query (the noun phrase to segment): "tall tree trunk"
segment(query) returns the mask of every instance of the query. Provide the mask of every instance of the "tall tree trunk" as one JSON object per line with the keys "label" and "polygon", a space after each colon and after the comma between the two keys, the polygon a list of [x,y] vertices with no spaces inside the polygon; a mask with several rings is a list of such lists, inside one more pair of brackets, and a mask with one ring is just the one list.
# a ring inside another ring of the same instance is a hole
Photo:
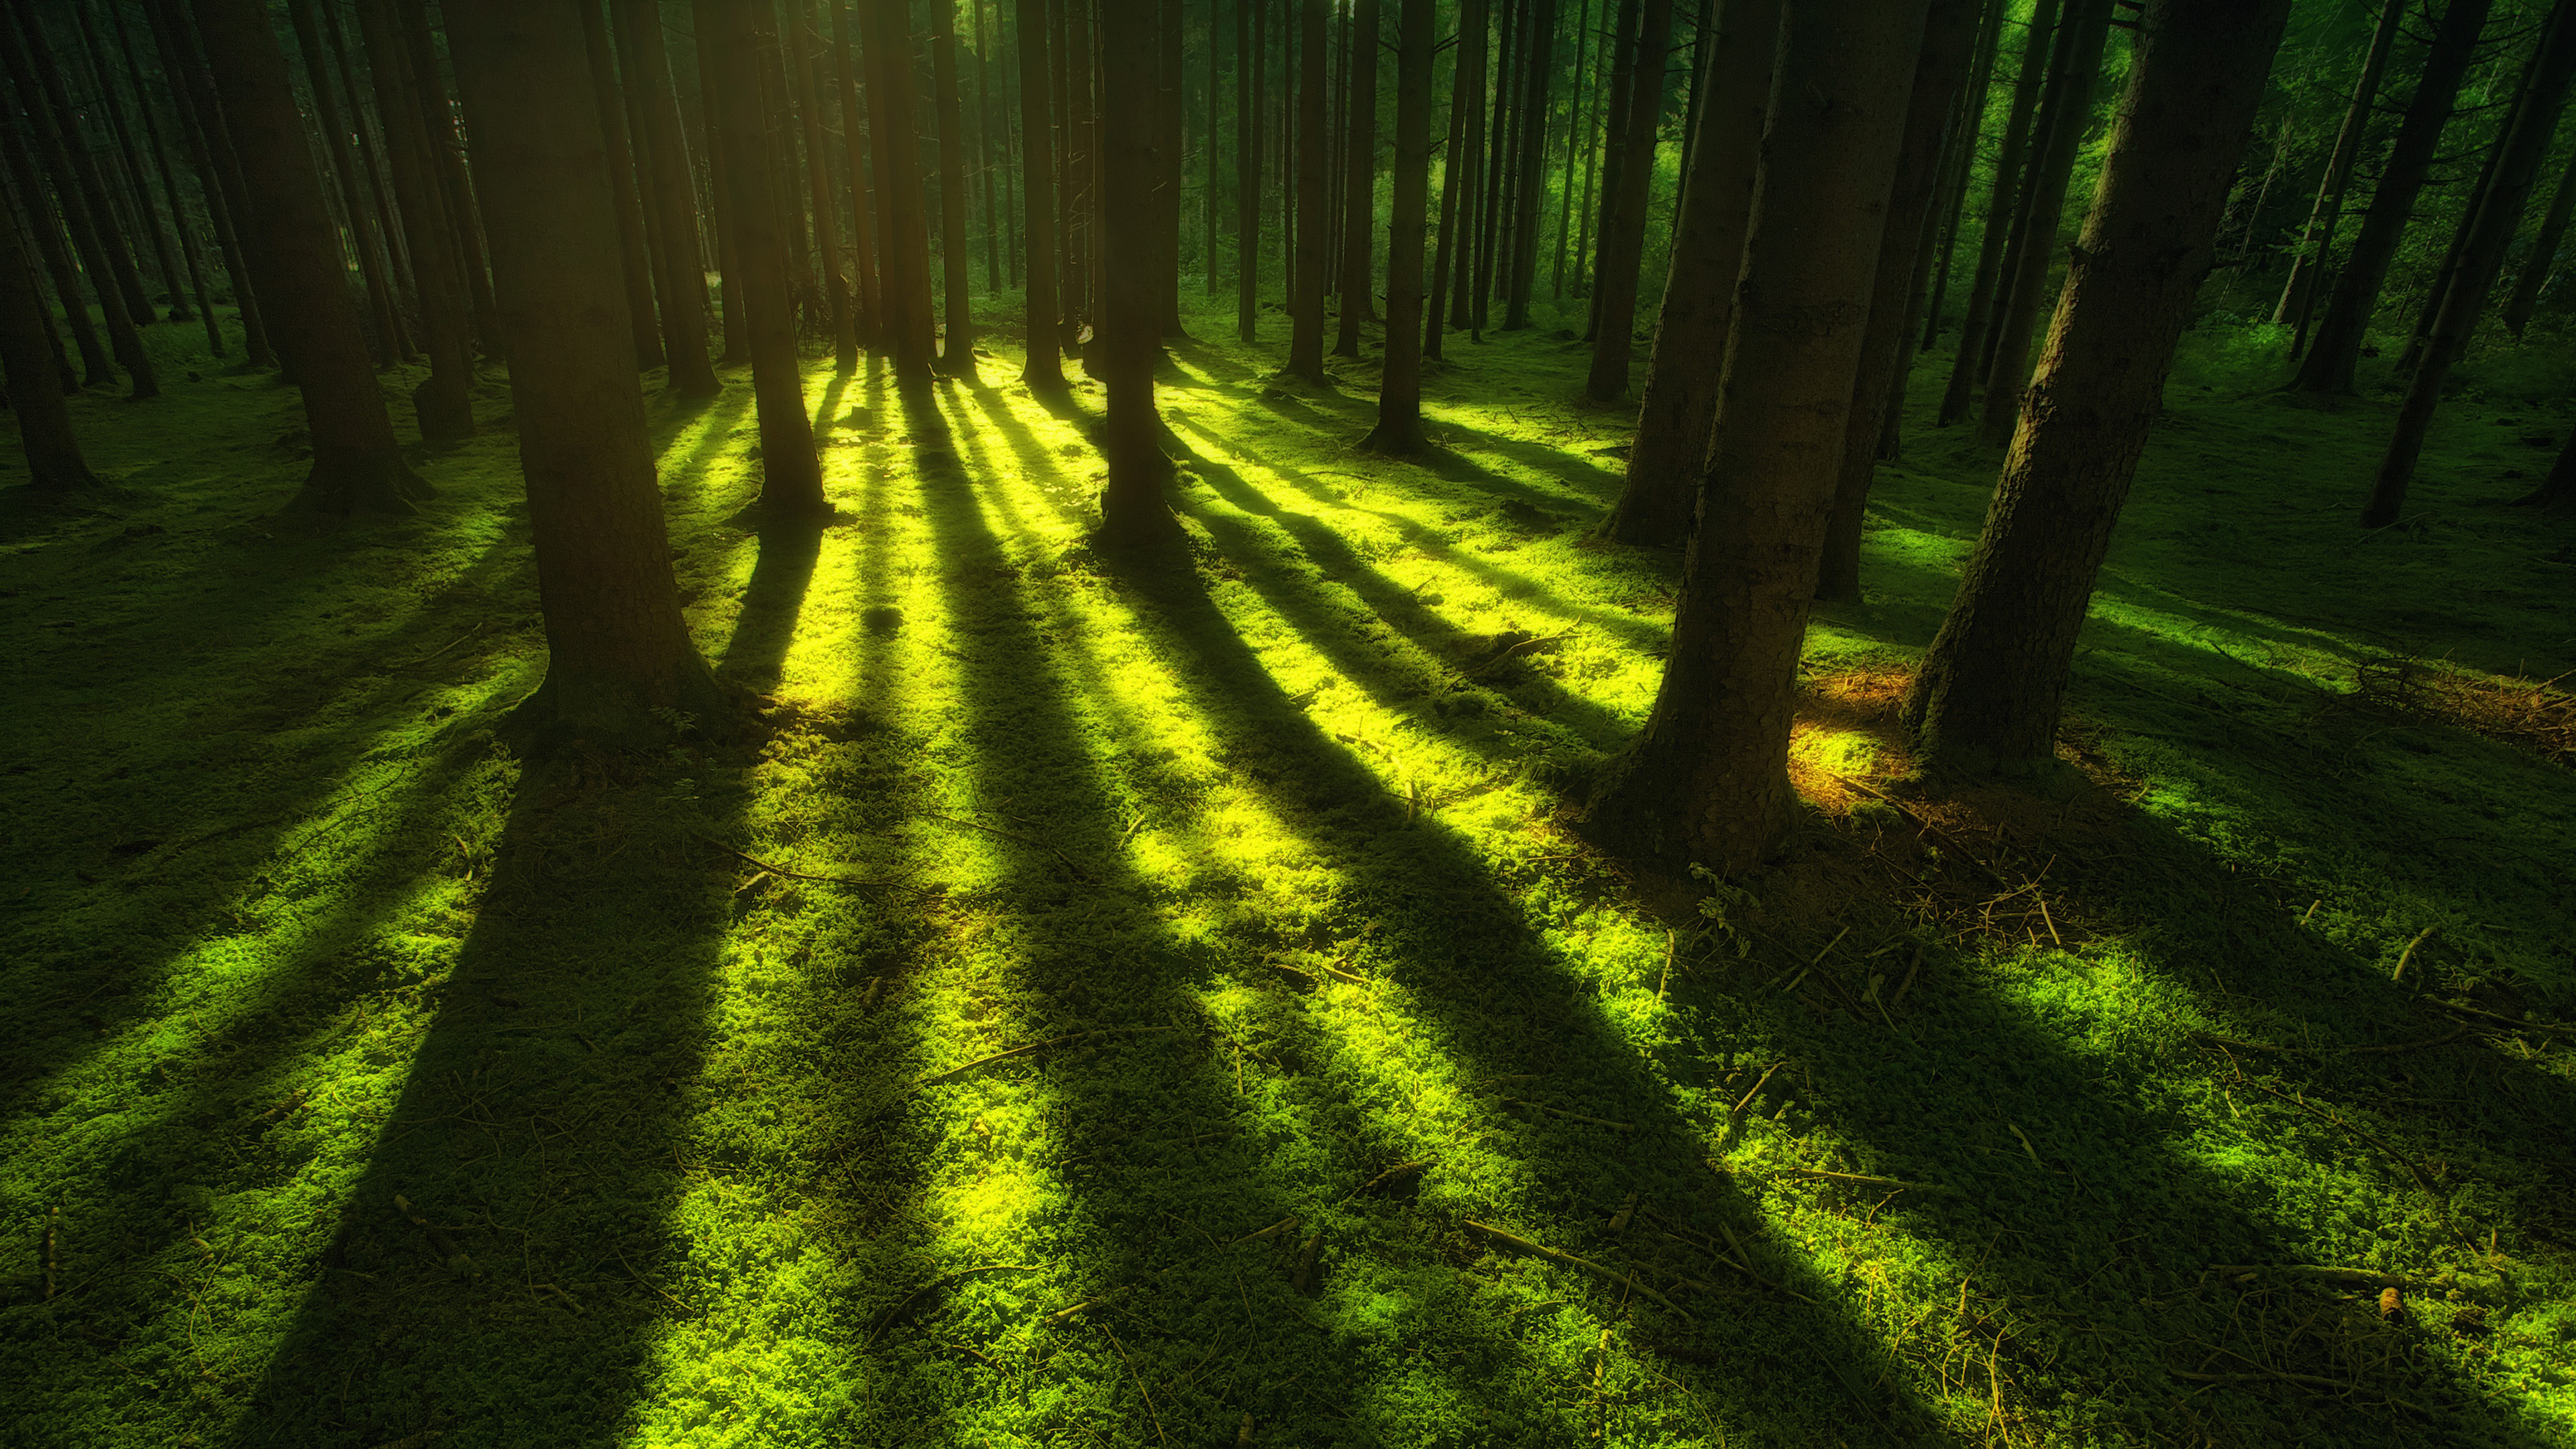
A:
{"label": "tall tree trunk", "polygon": [[1365,449],[1391,455],[1418,454],[1427,447],[1421,420],[1421,363],[1424,303],[1424,248],[1430,159],[1435,0],[1397,0],[1397,85],[1387,292],[1387,324],[1376,425],[1360,444]]}
{"label": "tall tree trunk", "polygon": [[70,7],[95,79],[100,100],[109,117],[111,128],[133,197],[135,218],[154,250],[160,274],[171,303],[167,319],[175,322],[192,320],[176,254],[150,196],[140,156],[88,5],[77,0]]}
{"label": "tall tree trunk", "polygon": [[1505,330],[1522,330],[1532,325],[1530,313],[1545,176],[1547,122],[1556,25],[1556,0],[1531,0],[1530,31],[1524,95],[1521,104],[1523,117],[1511,266],[1506,298]]}
{"label": "tall tree trunk", "polygon": [[[1223,89],[1222,40],[1226,29],[1221,23],[1223,7],[1218,0],[1210,0],[1205,36],[1208,50],[1202,151],[1205,173],[1202,213],[1205,232],[1205,294],[1212,298],[1220,293],[1220,272],[1218,261],[1220,247],[1219,122]],[[1238,131],[1242,122],[1241,98],[1238,94],[1236,113]],[[1240,77],[1241,48],[1238,36],[1235,64]],[[1238,13],[1247,0],[1232,0]]]}
{"label": "tall tree trunk", "polygon": [[1604,120],[1602,181],[1597,208],[1587,206],[1585,223],[1594,229],[1589,258],[1594,288],[1590,295],[1583,341],[1597,342],[1601,300],[1599,289],[1599,249],[1608,231],[1609,216],[1621,191],[1621,179],[1626,163],[1625,131],[1632,111],[1630,97],[1636,70],[1636,39],[1642,0],[1620,0],[1607,41],[1610,55],[1609,101]]}
{"label": "tall tree trunk", "polygon": [[1523,0],[1504,0],[1490,118],[1491,147],[1483,162],[1478,217],[1474,233],[1475,255],[1469,323],[1472,337],[1479,341],[1488,321],[1497,268],[1498,232],[1509,205],[1508,187],[1515,174],[1509,164],[1514,153],[1516,112],[1512,103],[1520,51],[1519,42]]}
{"label": "tall tree trunk", "polygon": [[852,226],[851,285],[857,333],[871,349],[882,347],[886,336],[882,291],[868,177],[869,124],[860,99],[849,0],[827,0],[833,13],[835,62]]}
{"label": "tall tree trunk", "polygon": [[[1670,44],[1672,0],[1642,0],[1639,30],[1628,97],[1629,113],[1621,129],[1622,160],[1615,193],[1605,199],[1597,278],[1600,300],[1593,358],[1586,385],[1587,395],[1599,402],[1623,397],[1629,385],[1646,223],[1664,89],[1663,66]],[[1884,102],[1890,109],[1901,109],[1901,100]]]}
{"label": "tall tree trunk", "polygon": [[248,189],[208,70],[199,51],[194,25],[178,0],[145,0],[146,9],[173,93],[174,104],[225,263],[226,274],[244,330],[246,358],[255,369],[272,366],[276,362],[248,259],[250,229]]}
{"label": "tall tree trunk", "polygon": [[1327,0],[1294,0],[1299,13],[1296,177],[1298,217],[1294,250],[1295,280],[1292,301],[1292,341],[1285,371],[1319,385],[1329,382],[1323,368],[1323,305],[1330,239],[1326,215],[1329,206],[1325,137],[1326,102],[1325,81]]}
{"label": "tall tree trunk", "polygon": [[1268,0],[1235,0],[1235,33],[1238,61],[1237,95],[1237,337],[1246,344],[1256,342],[1261,219],[1263,87]]}
{"label": "tall tree trunk", "polygon": [[994,182],[996,167],[992,140],[999,123],[993,102],[988,71],[988,53],[992,47],[985,20],[985,0],[971,0],[976,29],[975,58],[978,164],[984,223],[988,292],[999,293],[1005,286],[1002,267],[1002,214],[996,205]]}
{"label": "tall tree trunk", "polygon": [[2537,232],[2500,317],[2510,334],[2521,341],[2553,266],[2571,218],[2576,211],[2576,159],[2572,159],[2555,188],[2550,205]]}
{"label": "tall tree trunk", "polygon": [[761,448],[762,482],[759,504],[776,519],[814,518],[830,514],[803,390],[790,277],[789,245],[778,206],[766,194],[775,172],[762,96],[759,60],[763,38],[759,9],[719,0],[694,0],[696,41],[709,55],[716,88],[707,98],[729,186],[720,222],[731,233],[740,276],[728,279],[727,309],[741,305],[750,357]]}
{"label": "tall tree trunk", "polygon": [[1929,292],[1922,319],[1920,352],[1932,352],[1939,336],[1959,231],[1965,218],[1967,196],[1983,134],[2001,28],[2010,0],[1986,0],[1986,11],[1978,41],[1974,67],[1959,102],[1960,110],[1945,157],[1946,178],[1936,214],[1937,240],[1932,243]]}
{"label": "tall tree trunk", "polygon": [[2415,88],[2352,247],[2333,285],[2327,307],[2290,388],[2310,394],[2350,394],[2369,324],[2416,201],[2428,179],[2444,129],[2450,120],[2491,9],[2491,0],[2449,0],[2420,68]]}
{"label": "tall tree trunk", "polygon": [[[83,185],[64,137],[55,129],[57,115],[68,114],[68,102],[50,111],[39,98],[39,85],[23,37],[35,33],[31,17],[19,12],[11,24],[0,24],[0,48],[5,48],[8,68],[22,107],[21,115],[53,187],[76,253],[98,299],[108,348],[130,380],[130,396],[137,399],[157,397],[160,391],[150,358],[143,349],[129,305],[129,290],[119,284],[110,252],[113,225],[92,206],[92,197],[104,200],[104,188]],[[66,309],[79,305],[77,290],[62,291]]]}
{"label": "tall tree trunk", "polygon": [[1060,292],[1065,305],[1065,345],[1079,348],[1083,326],[1095,317],[1092,251],[1099,194],[1096,113],[1092,78],[1089,0],[1055,0],[1065,24],[1059,54],[1062,61],[1066,133],[1064,223],[1059,236],[1065,252],[1060,277]]}
{"label": "tall tree trunk", "polygon": [[1979,441],[2000,448],[2011,439],[2028,373],[2028,358],[2058,248],[2062,213],[2077,157],[2089,122],[2114,0],[2069,0],[2065,40],[2042,107],[2039,128],[2043,141],[2035,158],[2023,213],[2025,236],[2018,260],[2007,264],[2007,284],[2001,289]]}
{"label": "tall tree trunk", "polygon": [[[1463,0],[1458,40],[1459,56],[1450,102],[1462,115],[1463,137],[1443,161],[1458,177],[1454,214],[1457,236],[1453,245],[1445,222],[1440,246],[1450,257],[1450,266],[1441,268],[1445,278],[1455,268],[1445,299],[1437,289],[1432,298],[1433,308],[1448,307],[1448,328],[1463,331],[1474,324],[1474,242],[1481,205],[1486,139],[1485,93],[1487,88],[1491,23],[1490,0]],[[1430,356],[1441,356],[1438,336],[1431,337]]]}
{"label": "tall tree trunk", "polygon": [[721,303],[721,349],[716,366],[742,361],[749,349],[744,306],[739,300],[741,263],[736,252],[733,229],[725,219],[731,214],[731,187],[719,111],[712,101],[719,89],[715,68],[716,48],[705,44],[694,45],[707,186],[706,218],[713,238]]}
{"label": "tall tree trunk", "polygon": [[1026,255],[1026,359],[1021,379],[1034,391],[1061,392],[1066,385],[1059,356],[1053,157],[1053,122],[1048,101],[1047,0],[1016,0]]}
{"label": "tall tree trunk", "polygon": [[1565,289],[1568,248],[1576,209],[1575,168],[1578,148],[1588,137],[1589,78],[1586,63],[1591,27],[1591,0],[1580,0],[1577,28],[1577,47],[1572,70],[1572,93],[1568,109],[1564,164],[1559,185],[1558,223],[1551,277],[1551,301],[1562,301]]}
{"label": "tall tree trunk", "polygon": [[971,244],[967,221],[967,181],[952,2],[934,5],[933,47],[935,108],[938,123],[945,306],[946,310],[945,347],[938,367],[946,375],[969,379],[975,378],[971,289]]}
{"label": "tall tree trunk", "polygon": [[2026,27],[2025,41],[1982,226],[1979,247],[1957,348],[1934,425],[1945,428],[1970,417],[1993,326],[1997,291],[2005,284],[2004,266],[2014,217],[2020,213],[2031,146],[2031,133],[2046,78],[2051,42],[2062,11],[2063,0],[2036,0]]}
{"label": "tall tree trunk", "polygon": [[647,249],[660,258],[659,284],[662,343],[672,387],[684,399],[695,401],[716,397],[723,389],[708,356],[704,257],[700,242],[697,195],[684,126],[673,85],[657,0],[613,0],[624,81],[642,119],[640,142],[649,232],[659,243]]}
{"label": "tall tree trunk", "polygon": [[[1159,262],[1151,244],[1105,247],[1105,290],[1099,324],[1098,369],[1107,392],[1103,439],[1109,474],[1101,502],[1103,540],[1130,546],[1176,540],[1182,533],[1164,495],[1169,463],[1162,451],[1153,372],[1160,349],[1162,309]],[[1156,83],[1159,61],[1152,5],[1114,0],[1100,8],[1104,230],[1108,236],[1150,237],[1158,220],[1156,147],[1160,116]]]}
{"label": "tall tree trunk", "polygon": [[0,203],[0,372],[5,372],[7,398],[35,489],[45,492],[63,492],[95,487],[100,481],[86,463],[67,408],[44,301],[35,284],[31,260],[8,206]]}
{"label": "tall tree trunk", "polygon": [[633,348],[639,368],[659,367],[665,361],[655,303],[651,247],[647,238],[633,144],[626,125],[627,107],[599,0],[577,0],[608,185],[617,227],[621,287],[626,303]]}
{"label": "tall tree trunk", "polygon": [[718,720],[725,701],[682,616],[636,371],[634,332],[600,324],[626,306],[624,281],[606,264],[622,247],[619,207],[604,171],[616,160],[584,73],[595,75],[595,50],[585,57],[587,25],[559,7],[514,0],[442,0],[474,146],[500,316],[508,339],[511,387],[548,648],[545,682],[522,710],[539,726],[621,745],[667,741],[672,710]]}
{"label": "tall tree trunk", "polygon": [[385,249],[389,275],[398,293],[408,294],[411,287],[410,266],[401,228],[395,220],[376,128],[369,123],[370,109],[366,93],[358,84],[339,4],[323,5],[324,34],[343,96],[347,97],[355,132],[356,149],[366,174],[371,213]]}
{"label": "tall tree trunk", "polygon": [[2538,488],[2514,500],[2513,507],[2549,507],[2576,504],[2576,432],[2572,432],[2567,443],[2560,450],[2551,469]]}
{"label": "tall tree trunk", "polygon": [[917,141],[917,109],[912,82],[914,53],[908,30],[908,9],[902,0],[861,0],[866,23],[863,38],[870,88],[870,130],[873,137],[884,322],[897,385],[909,390],[928,386],[932,382],[936,327],[931,301],[928,228]]}
{"label": "tall tree trunk", "polygon": [[1463,103],[1466,50],[1480,38],[1484,0],[1463,0],[1457,44],[1459,55],[1453,59],[1448,114],[1442,156],[1442,181],[1437,241],[1426,301],[1422,355],[1430,360],[1442,358],[1442,340],[1453,264],[1457,255],[1465,168],[1461,161],[1469,107]]}
{"label": "tall tree trunk", "polygon": [[2408,0],[2384,0],[2381,15],[2368,46],[2332,152],[2297,247],[2272,320],[2277,324],[2292,324],[2304,335],[2319,271],[2326,262],[2343,209],[2343,197],[2363,146],[2387,61],[2402,24]]}
{"label": "tall tree trunk", "polygon": [[[1753,868],[1786,841],[1798,802],[1786,771],[1797,667],[1883,225],[1925,13],[1924,0],[1804,0],[1789,7],[1777,111],[1764,146],[1758,213],[1750,236],[1699,524],[1686,555],[1669,660],[1643,736],[1603,773],[1585,827],[1594,840],[1677,877],[1689,861],[1730,876]],[[1605,309],[1605,338],[1616,317]]]}
{"label": "tall tree trunk", "polygon": [[[105,180],[86,141],[63,79],[65,72],[35,14],[29,9],[12,6],[30,62],[34,82],[20,91],[31,111],[42,102],[59,133],[60,159],[65,168],[57,185],[67,193],[76,187],[81,205],[76,209],[66,197],[66,210],[77,226],[85,212],[101,255],[107,262],[130,324],[144,327],[155,320],[131,250],[119,226]],[[40,138],[51,133],[42,123],[37,128]]]}
{"label": "tall tree trunk", "polygon": [[2493,177],[2464,232],[2456,273],[2441,302],[2360,521],[2364,528],[2384,527],[2397,521],[2445,382],[2468,346],[2539,177],[2576,72],[2576,0],[2556,0],[2540,48],[2533,58],[2510,131],[2499,141]]}
{"label": "tall tree trunk", "polygon": [[1631,545],[1680,550],[1689,542],[1706,470],[1732,316],[1753,207],[1780,39],[1783,0],[1725,0],[1716,43],[1706,48],[1705,99],[1676,215],[1675,240],[1623,492],[1599,530],[1604,539]]}
{"label": "tall tree trunk", "polygon": [[[199,318],[206,328],[211,355],[218,357],[227,355],[222,328],[209,296],[193,228],[169,155],[159,116],[151,104],[124,10],[111,3],[107,8],[118,42],[118,49],[144,125],[147,143],[151,152]],[[174,105],[184,105],[176,79],[171,81]]]}
{"label": "tall tree trunk", "polygon": [[92,319],[90,309],[81,294],[80,273],[64,241],[66,231],[23,133],[29,126],[24,112],[0,105],[0,150],[4,150],[10,177],[46,271],[60,301],[84,369],[83,387],[113,386],[116,369]]}
{"label": "tall tree trunk", "polygon": [[412,75],[410,49],[400,36],[391,0],[358,0],[357,13],[398,204],[412,256],[421,346],[430,363],[431,373],[411,394],[422,438],[433,443],[456,442],[472,435],[473,339],[468,297],[453,226],[447,216]]}
{"label": "tall tree trunk", "polygon": [[1922,250],[1922,234],[1941,179],[1941,157],[1975,39],[1979,0],[1931,0],[1919,64],[1913,77],[1894,186],[1890,192],[1839,467],[1836,490],[1820,562],[1816,598],[1827,601],[1857,601],[1860,597],[1860,552],[1865,511],[1886,414],[1908,353],[1912,296]]}
{"label": "tall tree trunk", "polygon": [[781,40],[793,53],[788,58],[802,131],[809,201],[834,344],[836,371],[854,371],[857,364],[857,317],[840,244],[828,156],[824,141],[823,112],[817,64],[819,38],[812,24],[810,0],[796,0],[790,11],[794,29]]}
{"label": "tall tree trunk", "polygon": [[1184,15],[1183,0],[1160,0],[1156,37],[1158,59],[1155,120],[1156,199],[1155,248],[1161,275],[1157,284],[1160,332],[1165,337],[1185,337],[1180,305],[1181,248],[1186,137]]}
{"label": "tall tree trunk", "polygon": [[330,86],[330,69],[314,0],[289,0],[289,17],[304,61],[309,86],[349,225],[351,249],[356,255],[374,325],[376,362],[383,367],[402,360],[405,350],[397,300],[382,262],[370,224],[358,166],[351,152],[349,125]]}
{"label": "tall tree trunk", "polygon": [[1349,74],[1341,256],[1342,302],[1333,354],[1355,358],[1361,355],[1361,323],[1371,317],[1375,275],[1374,238],[1375,140],[1377,132],[1377,57],[1382,29],[1379,0],[1355,0],[1346,65]]}
{"label": "tall tree trunk", "polygon": [[412,82],[451,231],[456,239],[455,256],[471,303],[476,333],[487,353],[506,356],[500,334],[477,204],[423,0],[399,0],[404,40],[410,52]]}
{"label": "tall tree trunk", "polygon": [[1977,549],[1904,707],[1925,767],[1935,773],[2042,775],[2058,770],[2054,750],[2066,684],[2101,562],[2144,446],[2193,300],[2214,259],[2218,225],[2289,12],[2291,0],[2148,0],[2101,180]]}
{"label": "tall tree trunk", "polygon": [[404,462],[366,350],[306,131],[295,103],[287,66],[262,0],[192,0],[229,134],[237,146],[259,239],[249,248],[259,290],[302,395],[315,461],[293,507],[339,516],[371,511],[408,512],[429,491]]}

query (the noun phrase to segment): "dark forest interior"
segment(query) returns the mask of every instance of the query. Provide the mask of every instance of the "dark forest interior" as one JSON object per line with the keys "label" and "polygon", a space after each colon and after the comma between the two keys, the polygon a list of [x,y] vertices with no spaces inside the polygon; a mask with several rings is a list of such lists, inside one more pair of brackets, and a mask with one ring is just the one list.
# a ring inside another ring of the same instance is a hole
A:
{"label": "dark forest interior", "polygon": [[1508,1445],[2571,1445],[2576,1428],[2576,0],[0,0],[0,627],[12,684],[0,700],[0,1444],[33,1446]]}

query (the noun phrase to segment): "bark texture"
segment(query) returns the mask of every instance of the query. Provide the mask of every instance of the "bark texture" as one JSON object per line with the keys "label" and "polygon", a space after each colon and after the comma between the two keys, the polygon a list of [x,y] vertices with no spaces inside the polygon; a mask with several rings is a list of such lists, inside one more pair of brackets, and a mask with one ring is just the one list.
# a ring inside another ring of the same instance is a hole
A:
{"label": "bark texture", "polygon": [[1296,149],[1296,213],[1291,343],[1286,372],[1321,385],[1328,381],[1323,368],[1323,304],[1331,240],[1326,220],[1329,203],[1326,133],[1326,23],[1329,0],[1294,0],[1299,18]]}
{"label": "bark texture", "polygon": [[1630,78],[1624,98],[1628,109],[1618,131],[1619,168],[1606,189],[1596,271],[1596,315],[1593,358],[1585,387],[1595,401],[1610,401],[1625,395],[1630,380],[1647,208],[1651,194],[1658,126],[1662,108],[1664,59],[1670,44],[1672,0],[1642,0]]}
{"label": "bark texture", "polygon": [[411,394],[423,440],[438,443],[458,442],[475,432],[471,390],[474,379],[472,322],[456,244],[433,168],[410,73],[410,57],[398,34],[390,0],[358,0],[358,19],[388,151],[394,187],[412,258],[421,347],[430,363],[430,374]]}
{"label": "bark texture", "polygon": [[1361,446],[1380,453],[1404,455],[1421,452],[1426,445],[1421,422],[1421,359],[1425,303],[1424,258],[1429,186],[1434,0],[1397,0],[1397,89],[1391,226],[1387,274],[1387,326],[1377,421]]}
{"label": "bark texture", "polygon": [[1052,122],[1048,93],[1045,0],[1016,0],[1018,65],[1021,85],[1024,237],[1026,250],[1026,352],[1022,380],[1033,389],[1061,392],[1067,384],[1061,368],[1057,331],[1056,240]]}
{"label": "bark texture", "polygon": [[1112,3],[1099,14],[1102,67],[1103,222],[1109,235],[1140,239],[1141,244],[1108,246],[1103,257],[1105,286],[1096,369],[1107,389],[1103,436],[1109,474],[1102,498],[1102,537],[1107,542],[1134,547],[1177,538],[1181,531],[1164,495],[1169,463],[1162,452],[1153,373],[1161,340],[1161,269],[1150,239],[1159,208],[1155,192],[1158,101],[1154,84],[1158,63],[1152,6]]}
{"label": "bark texture", "polygon": [[96,486],[100,481],[86,464],[65,403],[62,379],[46,320],[46,304],[35,286],[31,263],[16,220],[5,203],[0,203],[0,371],[5,371],[8,402],[35,488],[52,493]]}
{"label": "bark texture", "polygon": [[707,353],[706,266],[700,240],[698,208],[685,131],[674,90],[656,0],[614,0],[624,81],[642,122],[638,138],[648,230],[657,240],[659,312],[671,385],[684,399],[699,400],[715,397],[722,389]]}

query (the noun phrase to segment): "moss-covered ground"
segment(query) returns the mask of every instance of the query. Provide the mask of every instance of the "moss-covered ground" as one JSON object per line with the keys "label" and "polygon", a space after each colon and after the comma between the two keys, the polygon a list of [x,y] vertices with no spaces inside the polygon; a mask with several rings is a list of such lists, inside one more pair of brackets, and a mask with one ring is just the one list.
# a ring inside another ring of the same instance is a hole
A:
{"label": "moss-covered ground", "polygon": [[1880,481],[1866,603],[1818,618],[1797,773],[1819,806],[1788,865],[1732,887],[1629,881],[1565,826],[1591,767],[1639,726],[1657,680],[1677,561],[1584,541],[1618,484],[1627,415],[1573,404],[1582,353],[1556,333],[1453,342],[1430,401],[1441,452],[1417,465],[1359,455],[1375,379],[1289,390],[1210,313],[1164,373],[1191,553],[1157,563],[1092,550],[1094,388],[1052,405],[1018,387],[1012,346],[917,403],[818,360],[808,382],[840,522],[805,534],[749,531],[755,439],[745,379],[700,412],[653,404],[683,590],[704,651],[757,702],[755,721],[701,721],[663,757],[521,759],[503,717],[543,668],[505,387],[485,386],[482,438],[417,460],[440,493],[419,518],[327,533],[275,516],[303,469],[292,391],[209,363],[150,405],[83,397],[77,417],[113,489],[67,506],[3,505],[7,839],[0,869],[0,1441],[31,1445],[1173,1445],[2566,1444],[2576,1437],[2576,773],[2355,686],[2393,656],[2536,680],[2576,665],[2576,530],[2496,506],[2567,418],[2490,396],[2452,404],[2407,526],[2364,538],[2351,525],[2386,404],[2317,411],[2254,395],[2260,338],[2195,336],[2105,579],[2072,697],[2090,793],[2050,801],[1915,790],[1886,708],[1954,587],[1996,460],[1922,426]]}

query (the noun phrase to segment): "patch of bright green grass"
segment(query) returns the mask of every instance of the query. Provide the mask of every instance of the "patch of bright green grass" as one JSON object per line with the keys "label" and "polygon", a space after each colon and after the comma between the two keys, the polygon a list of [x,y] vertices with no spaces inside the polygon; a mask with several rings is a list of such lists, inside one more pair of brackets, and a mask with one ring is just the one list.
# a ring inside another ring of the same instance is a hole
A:
{"label": "patch of bright green grass", "polygon": [[[1951,846],[2038,885],[1975,913],[1908,911],[1970,870],[1874,849],[1904,818],[1878,803],[1813,829],[1796,865],[1678,924],[1652,917],[1560,824],[1568,794],[1644,720],[1659,675],[1677,560],[1584,541],[1618,485],[1629,414],[1574,405],[1581,350],[1537,332],[1451,344],[1432,380],[1433,457],[1396,464],[1353,451],[1372,409],[1366,363],[1328,391],[1275,383],[1268,349],[1183,343],[1163,374],[1189,558],[1165,567],[1092,549],[1097,388],[1034,399],[998,343],[980,382],[901,400],[877,370],[809,376],[836,525],[762,536],[739,520],[758,483],[746,378],[705,410],[654,409],[690,622],[723,673],[766,698],[760,729],[643,759],[522,762],[493,730],[542,665],[510,440],[502,430],[419,462],[442,491],[421,519],[318,536],[270,518],[300,472],[289,391],[215,368],[154,404],[76,403],[113,493],[9,516],[7,626],[25,661],[9,708],[8,1067],[0,1088],[0,1381],[29,1443],[452,1444],[1230,1443],[1369,1444],[2558,1443],[2576,1428],[2568,1043],[2510,1018],[2569,1016],[2576,782],[2536,757],[2358,702],[2354,668],[2393,649],[2541,676],[2568,666],[2566,526],[2478,505],[2538,453],[2468,400],[2444,416],[2411,527],[2361,540],[2349,517],[2386,414],[2251,397],[2243,347],[2196,336],[2110,563],[2075,686],[2082,735],[2135,794],[2073,825]],[[1810,667],[1899,664],[1928,639],[1980,517],[1994,459],[1921,426],[1880,481],[1865,602],[1819,618]],[[1801,759],[1851,778],[1897,769],[1882,733],[1820,725]],[[1515,1254],[1490,1228],[1600,1265]]]}

